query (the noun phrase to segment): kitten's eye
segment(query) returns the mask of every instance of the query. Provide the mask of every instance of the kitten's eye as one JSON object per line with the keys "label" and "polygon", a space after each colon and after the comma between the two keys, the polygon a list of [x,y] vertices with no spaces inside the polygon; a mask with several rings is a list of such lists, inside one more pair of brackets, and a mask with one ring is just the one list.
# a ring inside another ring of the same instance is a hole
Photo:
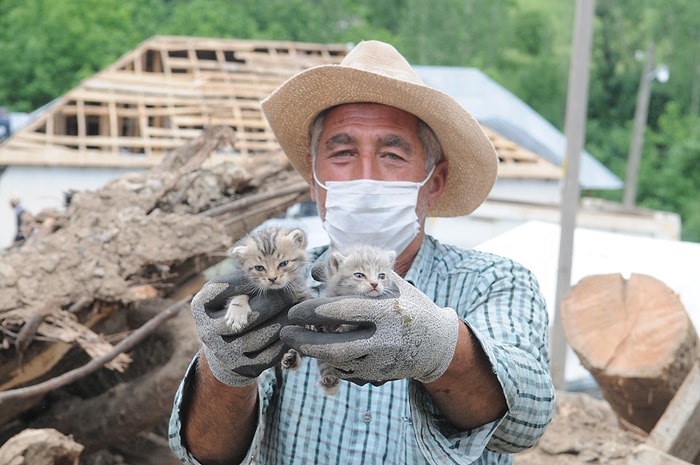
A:
{"label": "kitten's eye", "polygon": [[278,268],[283,268],[287,266],[289,262],[288,260],[283,260],[285,261],[280,262],[278,266]]}
{"label": "kitten's eye", "polygon": [[256,265],[255,264],[254,269],[259,272],[265,271],[265,267],[261,265]]}
{"label": "kitten's eye", "polygon": [[386,278],[386,274],[384,273],[379,273],[378,276],[379,279],[384,280]]}
{"label": "kitten's eye", "polygon": [[365,274],[360,272],[355,272],[354,275],[355,277],[360,279],[365,278]]}

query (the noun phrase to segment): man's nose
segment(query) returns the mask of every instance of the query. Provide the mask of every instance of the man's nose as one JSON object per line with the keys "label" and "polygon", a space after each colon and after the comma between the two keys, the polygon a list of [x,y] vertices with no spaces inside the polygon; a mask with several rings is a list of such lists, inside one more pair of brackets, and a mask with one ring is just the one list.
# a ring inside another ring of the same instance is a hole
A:
{"label": "man's nose", "polygon": [[364,153],[364,152],[360,154],[360,166],[361,170],[360,175],[360,179],[377,179],[378,171],[376,164],[376,159],[373,153]]}

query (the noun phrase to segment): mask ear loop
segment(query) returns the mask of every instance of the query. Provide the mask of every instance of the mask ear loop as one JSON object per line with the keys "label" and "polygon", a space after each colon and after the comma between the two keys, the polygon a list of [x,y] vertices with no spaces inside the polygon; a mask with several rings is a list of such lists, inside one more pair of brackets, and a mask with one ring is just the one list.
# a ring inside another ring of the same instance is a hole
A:
{"label": "mask ear loop", "polygon": [[436,168],[436,165],[434,165],[424,180],[420,183],[419,184],[420,187],[423,187],[429,180],[433,174]]}
{"label": "mask ear loop", "polygon": [[312,172],[313,178],[317,186],[318,186],[327,191],[329,191],[328,190],[327,186],[318,179],[316,172],[316,167],[315,160],[316,159],[312,160]]}

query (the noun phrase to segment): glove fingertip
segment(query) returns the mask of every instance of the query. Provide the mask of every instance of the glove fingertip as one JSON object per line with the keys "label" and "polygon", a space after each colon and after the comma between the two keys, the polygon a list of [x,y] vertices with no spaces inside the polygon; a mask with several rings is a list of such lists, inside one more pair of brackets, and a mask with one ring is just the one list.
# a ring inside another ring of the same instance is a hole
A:
{"label": "glove fingertip", "polygon": [[286,344],[293,347],[294,345],[293,343],[298,339],[299,333],[305,331],[305,329],[297,326],[290,325],[285,327],[281,328],[279,336],[281,341]]}

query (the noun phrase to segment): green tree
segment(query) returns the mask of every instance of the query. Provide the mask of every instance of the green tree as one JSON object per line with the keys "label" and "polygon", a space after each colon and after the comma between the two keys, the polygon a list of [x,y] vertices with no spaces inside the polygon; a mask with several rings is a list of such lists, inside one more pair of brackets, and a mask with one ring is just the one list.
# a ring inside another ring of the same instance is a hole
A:
{"label": "green tree", "polygon": [[124,51],[126,44],[133,44],[137,34],[127,26],[134,13],[134,3],[117,0],[83,0],[79,1],[63,0],[5,0],[0,18],[0,54],[3,58],[3,66],[0,75],[0,101],[6,102],[17,111],[30,111],[59,96],[78,81],[93,74],[109,64]]}
{"label": "green tree", "polygon": [[229,37],[252,38],[257,34],[257,24],[252,18],[250,13],[253,3],[248,0],[241,0],[234,2],[227,0],[178,0],[171,2],[165,2],[165,15],[154,33],[161,35],[171,35],[209,37]]}
{"label": "green tree", "polygon": [[653,146],[654,150],[645,151],[639,177],[639,191],[640,204],[649,208],[673,211],[680,214],[683,222],[682,236],[685,240],[700,241],[700,211],[698,199],[700,184],[700,133],[697,129],[700,125],[700,117],[680,114],[681,105],[674,103],[668,105],[666,111],[659,119],[659,128],[647,136],[648,144]]}

